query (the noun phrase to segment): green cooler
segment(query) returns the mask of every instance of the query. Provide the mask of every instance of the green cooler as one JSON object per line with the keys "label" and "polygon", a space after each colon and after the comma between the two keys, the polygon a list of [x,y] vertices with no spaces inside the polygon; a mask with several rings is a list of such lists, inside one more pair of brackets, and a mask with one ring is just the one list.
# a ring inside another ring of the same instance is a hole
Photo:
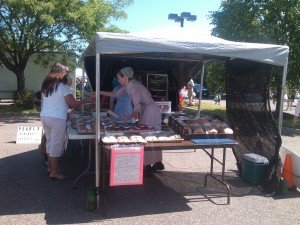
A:
{"label": "green cooler", "polygon": [[242,179],[247,182],[253,185],[260,185],[262,182],[267,173],[269,163],[268,159],[260,155],[253,153],[247,153],[242,156]]}

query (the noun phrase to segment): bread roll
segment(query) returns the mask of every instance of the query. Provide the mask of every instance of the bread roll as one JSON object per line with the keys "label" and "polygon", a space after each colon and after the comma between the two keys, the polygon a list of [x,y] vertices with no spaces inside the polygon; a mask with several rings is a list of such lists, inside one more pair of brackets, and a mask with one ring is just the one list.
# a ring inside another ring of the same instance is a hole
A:
{"label": "bread roll", "polygon": [[144,139],[147,141],[157,141],[157,137],[155,136],[146,136]]}
{"label": "bread roll", "polygon": [[224,133],[227,134],[233,134],[233,130],[230,128],[228,127],[224,129]]}
{"label": "bread roll", "polygon": [[193,132],[194,134],[197,133],[195,134],[204,133],[204,129],[200,126],[193,126]]}
{"label": "bread roll", "polygon": [[208,133],[213,134],[215,134],[219,132],[215,129],[213,128],[209,130],[208,129]]}
{"label": "bread roll", "polygon": [[216,129],[217,130],[221,127],[222,123],[220,120],[216,119],[215,119],[211,121],[212,125],[212,127]]}

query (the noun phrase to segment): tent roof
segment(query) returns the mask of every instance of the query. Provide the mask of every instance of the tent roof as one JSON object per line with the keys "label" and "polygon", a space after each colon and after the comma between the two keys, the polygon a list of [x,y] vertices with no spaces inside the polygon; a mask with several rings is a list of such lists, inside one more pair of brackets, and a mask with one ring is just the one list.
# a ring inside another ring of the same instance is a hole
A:
{"label": "tent roof", "polygon": [[289,47],[287,46],[265,44],[253,43],[237,42],[229,41],[212,36],[205,35],[194,31],[187,30],[182,28],[171,29],[165,28],[167,29],[153,30],[126,34],[120,33],[97,32],[93,39],[84,52],[82,57],[93,56],[97,53],[104,54],[113,54],[111,55],[126,54],[157,53],[182,53],[186,55],[191,54],[189,58],[199,59],[199,55],[207,55],[246,59],[253,61],[261,62],[274,65],[283,66],[287,65],[288,61]]}

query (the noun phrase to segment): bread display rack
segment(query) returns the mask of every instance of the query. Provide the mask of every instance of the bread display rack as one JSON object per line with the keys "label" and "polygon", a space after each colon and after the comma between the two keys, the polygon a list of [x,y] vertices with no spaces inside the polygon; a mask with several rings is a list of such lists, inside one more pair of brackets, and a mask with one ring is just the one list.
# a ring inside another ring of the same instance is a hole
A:
{"label": "bread display rack", "polygon": [[233,138],[233,131],[225,122],[220,120],[207,117],[196,119],[192,119],[188,117],[184,116],[170,116],[169,119],[169,126],[174,132],[178,134],[183,138],[187,140],[198,138],[196,139],[201,139],[208,138],[206,139],[225,138]]}

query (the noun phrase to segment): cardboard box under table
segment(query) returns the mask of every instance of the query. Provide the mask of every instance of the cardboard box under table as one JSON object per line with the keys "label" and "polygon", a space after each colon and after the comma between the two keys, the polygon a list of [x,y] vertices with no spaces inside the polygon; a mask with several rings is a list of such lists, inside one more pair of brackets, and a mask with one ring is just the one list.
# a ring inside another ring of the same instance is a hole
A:
{"label": "cardboard box under table", "polygon": [[249,154],[244,154],[242,157],[242,179],[248,182],[253,185],[257,185],[261,184],[267,172],[269,163],[268,159],[262,156],[252,153],[247,153]]}

